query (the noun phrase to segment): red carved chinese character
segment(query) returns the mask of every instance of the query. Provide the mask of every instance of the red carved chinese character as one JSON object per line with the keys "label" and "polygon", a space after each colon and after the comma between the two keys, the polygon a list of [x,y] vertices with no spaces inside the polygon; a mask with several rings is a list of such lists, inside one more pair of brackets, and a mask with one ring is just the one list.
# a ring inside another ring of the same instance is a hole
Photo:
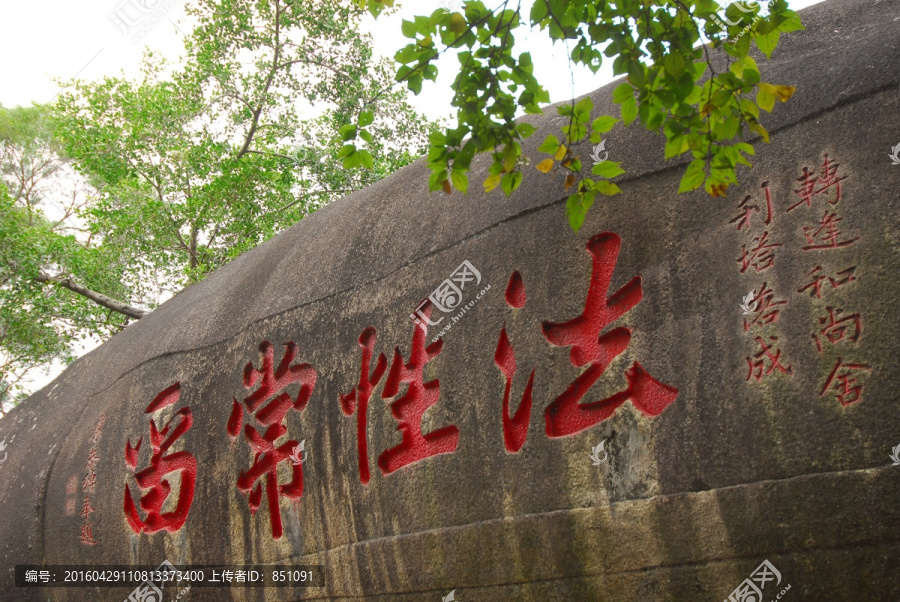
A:
{"label": "red carved chinese character", "polygon": [[748,251],[746,245],[742,245],[742,256],[736,260],[743,265],[740,270],[741,273],[746,272],[748,268],[752,267],[759,273],[772,266],[775,257],[773,249],[777,247],[783,246],[783,244],[773,244],[767,242],[769,232],[765,231],[761,236],[754,237],[751,242],[751,247]]}
{"label": "red carved chinese character", "polygon": [[[186,451],[166,454],[175,441],[191,428],[193,420],[190,407],[180,409],[159,431],[151,416],[149,425],[151,450],[150,465],[133,475],[141,492],[148,492],[140,497],[140,509],[148,514],[146,520],[142,520],[134,502],[130,488],[126,482],[123,508],[127,521],[135,533],[153,533],[163,529],[170,532],[178,531],[186,521],[194,495],[197,467],[195,456]],[[177,403],[180,397],[180,383],[175,383],[155,397],[145,410],[145,414],[150,414]],[[166,513],[160,512],[171,491],[171,485],[165,477],[180,471],[180,488],[175,509]],[[138,455],[142,442],[142,437],[133,448],[129,439],[126,443],[125,462],[128,469],[134,473],[138,462]],[[177,426],[171,428],[177,419]]]}
{"label": "red carved chinese character", "polygon": [[796,291],[801,293],[810,288],[810,297],[821,298],[821,288],[826,279],[831,285],[833,290],[844,284],[855,281],[854,273],[857,266],[853,266],[837,273],[837,277],[834,278],[816,274],[823,271],[822,266],[817,266],[807,275],[813,277],[813,280]]}
{"label": "red carved chinese character", "polygon": [[[530,421],[533,400],[532,394],[535,369],[532,370],[526,386],[518,409],[514,415],[510,416],[510,400],[513,380],[516,370],[516,362],[513,348],[508,338],[504,323],[501,332],[494,358],[495,363],[505,378],[505,386],[502,410],[502,421],[505,446],[508,452],[515,453],[521,449],[525,442]],[[521,276],[517,271],[512,274],[505,295],[507,304],[514,308],[523,308],[527,299]]]}
{"label": "red carved chinese character", "polygon": [[[423,435],[420,425],[425,412],[438,402],[439,394],[439,383],[437,379],[424,383],[424,366],[440,353],[443,343],[441,339],[425,347],[426,329],[415,328],[409,362],[404,365],[399,349],[395,347],[390,370],[382,394],[382,399],[388,399],[398,394],[400,384],[409,384],[406,393],[391,404],[391,413],[398,422],[397,430],[403,434],[400,444],[381,453],[378,459],[378,464],[383,474],[387,475],[402,467],[435,455],[453,453],[458,445],[459,431],[453,424]],[[432,306],[430,301],[423,306],[424,318],[430,318]]]}
{"label": "red carved chinese character", "polygon": [[628,384],[627,388],[605,399],[584,404],[579,402],[605,371],[612,360],[627,348],[631,337],[629,328],[619,327],[601,335],[602,330],[617,320],[642,300],[641,276],[636,276],[612,296],[607,295],[621,246],[620,237],[614,233],[604,232],[593,237],[585,247],[592,257],[592,272],[584,309],[581,315],[563,323],[542,322],[542,331],[547,341],[554,345],[571,347],[570,360],[575,367],[589,366],[570,386],[545,409],[546,432],[549,437],[561,437],[577,433],[610,418],[627,399],[644,415],[657,416],[676,399],[678,390],[654,380],[637,361],[625,374]]}
{"label": "red carved chinese character", "polygon": [[85,469],[89,472],[94,472],[94,468],[99,461],[98,455],[98,449],[95,447],[89,451],[89,457],[87,461]]}
{"label": "red carved chinese character", "polygon": [[808,245],[803,247],[804,251],[820,249],[834,249],[848,246],[854,243],[859,237],[848,240],[838,240],[842,235],[837,225],[842,219],[826,209],[825,213],[819,223],[819,228],[814,230],[814,226],[804,226],[803,229]]}
{"label": "red carved chinese character", "polygon": [[527,298],[521,274],[517,271],[513,271],[505,293],[505,299],[508,305],[515,309],[521,309],[525,305]]}
{"label": "red carved chinese character", "polygon": [[[754,360],[752,362],[750,357],[745,358],[748,364],[748,377],[744,380],[749,381],[751,377],[755,378],[759,381],[765,376],[770,375],[776,368],[785,374],[792,375],[792,365],[784,366],[780,363],[781,352],[780,348],[773,353],[774,343],[777,343],[778,338],[773,336],[769,337],[772,345],[767,346],[762,337],[758,336],[755,339],[759,345],[761,350],[753,356]],[[766,360],[768,360],[769,367],[765,368]]]}
{"label": "red carved chinese character", "polygon": [[815,194],[816,179],[815,172],[811,172],[807,167],[804,167],[802,175],[796,181],[800,183],[800,188],[793,192],[802,199],[787,209],[787,213],[791,211],[802,204],[811,207],[812,198]]}
{"label": "red carved chinese character", "polygon": [[739,214],[729,221],[729,223],[733,223],[737,222],[737,230],[740,231],[745,226],[749,227],[751,225],[750,220],[753,212],[759,213],[760,210],[758,205],[748,205],[748,202],[752,199],[751,195],[747,195],[743,201],[739,204],[738,209],[744,208],[743,213]]}
{"label": "red carved chinese character", "polygon": [[754,316],[752,320],[748,322],[747,318],[743,319],[744,330],[748,331],[751,326],[763,326],[777,321],[780,311],[777,306],[788,304],[786,300],[775,300],[775,294],[773,290],[768,288],[764,281],[759,293],[753,299],[750,304],[757,306],[753,312]]}
{"label": "red carved chinese character", "polygon": [[[810,208],[814,196],[828,192],[830,188],[835,188],[835,198],[827,202],[831,205],[836,205],[841,199],[841,183],[847,176],[838,176],[838,168],[840,164],[832,162],[829,158],[825,152],[822,167],[822,176],[818,178],[805,166],[801,177],[796,180],[800,183],[800,188],[794,191],[800,200],[789,208],[788,212],[803,204]],[[822,185],[817,190],[816,185]]]}
{"label": "red carved chinese character", "polygon": [[[824,386],[820,394],[821,398],[833,384],[839,402],[845,407],[850,404],[861,400],[862,386],[857,384],[857,380],[853,375],[853,371],[871,371],[871,366],[864,364],[843,364],[843,358],[839,357]],[[839,370],[843,370],[839,374]]]}
{"label": "red carved chinese character", "polygon": [[95,511],[90,504],[89,497],[85,496],[84,498],[82,511],[80,515],[87,519],[89,514]]}
{"label": "red carved chinese character", "polygon": [[[820,335],[833,344],[841,340],[847,339],[855,343],[859,340],[862,328],[860,315],[857,313],[838,319],[843,310],[829,306],[825,308],[828,312],[828,316],[819,317],[819,321],[823,326],[818,334],[811,334],[814,341],[819,352],[822,352],[822,345],[818,335]],[[848,335],[848,328],[852,328],[852,334]]]}
{"label": "red carved chinese character", "polygon": [[80,532],[80,538],[81,542],[90,545],[94,545],[98,543],[94,538],[92,531],[92,527],[90,523],[86,523],[81,525]]}
{"label": "red carved chinese character", "polygon": [[[237,482],[238,489],[249,494],[248,501],[252,515],[256,513],[262,499],[262,484],[256,481],[264,480],[273,538],[280,539],[283,533],[279,502],[279,495],[294,500],[300,500],[303,490],[302,464],[292,461],[292,450],[299,445],[297,441],[289,440],[276,448],[275,442],[288,431],[283,422],[289,410],[295,410],[302,414],[313,391],[317,378],[317,372],[309,364],[291,365],[296,355],[297,347],[293,342],[287,342],[284,356],[277,369],[274,368],[274,348],[266,341],[260,345],[262,364],[259,370],[254,368],[252,362],[248,363],[244,371],[243,386],[249,389],[259,384],[259,388],[243,400],[250,414],[259,411],[253,416],[266,429],[263,435],[251,424],[244,425],[244,435],[254,454],[253,466],[239,475]],[[236,439],[243,421],[243,406],[235,399],[227,427],[228,435]],[[284,485],[278,485],[277,464],[291,460],[292,480]],[[285,392],[277,394],[290,385],[301,383],[295,401]],[[263,402],[270,399],[269,403],[260,409]]]}
{"label": "red carved chinese character", "polygon": [[90,442],[96,444],[99,440],[101,436],[101,432],[106,420],[106,415],[101,415],[91,437]]}
{"label": "red carved chinese character", "polygon": [[380,353],[375,367],[370,376],[369,369],[377,336],[374,327],[366,327],[358,339],[358,344],[362,351],[362,358],[360,379],[356,387],[350,394],[340,395],[341,408],[345,415],[350,416],[357,411],[357,435],[360,478],[363,484],[367,484],[370,479],[367,438],[367,408],[374,388],[380,380],[386,368],[386,356]]}
{"label": "red carved chinese character", "polygon": [[89,471],[82,481],[82,490],[87,493],[93,493],[95,488],[96,482],[96,475],[93,471]]}
{"label": "red carved chinese character", "polygon": [[828,203],[835,206],[841,199],[841,182],[847,177],[846,175],[838,177],[837,172],[840,164],[832,162],[829,158],[827,153],[825,153],[822,168],[822,175],[817,182],[823,186],[816,191],[815,194],[820,194],[828,191],[828,188],[835,187],[836,193],[835,199]]}
{"label": "red carved chinese character", "polygon": [[[745,226],[750,227],[751,216],[753,212],[759,213],[760,210],[758,205],[748,205],[752,195],[747,195],[743,201],[739,204],[738,209],[744,208],[745,211],[728,222],[733,223],[738,222],[737,229],[739,231]],[[771,193],[768,186],[769,182],[765,181],[761,186],[765,193],[766,200],[767,216],[764,222],[767,226],[772,223],[773,215],[773,206]]]}

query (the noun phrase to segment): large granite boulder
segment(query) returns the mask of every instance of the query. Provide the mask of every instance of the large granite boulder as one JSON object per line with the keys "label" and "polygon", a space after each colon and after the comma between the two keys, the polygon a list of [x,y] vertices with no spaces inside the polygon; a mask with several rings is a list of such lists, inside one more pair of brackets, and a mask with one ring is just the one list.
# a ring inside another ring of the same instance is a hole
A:
{"label": "large granite boulder", "polygon": [[[566,225],[563,176],[528,171],[518,193],[428,194],[423,161],[326,207],[183,292],[82,359],[0,421],[4,460],[0,466],[0,598],[7,600],[137,599],[132,587],[15,588],[16,565],[323,565],[324,587],[165,588],[165,599],[220,600],[756,600],[839,600],[900,600],[900,461],[889,457],[900,441],[900,316],[900,168],[887,156],[900,140],[900,1],[833,0],[802,11],[806,31],[788,34],[763,72],[766,81],[797,86],[796,96],[763,120],[773,135],[725,198],[676,193],[684,162],[664,163],[661,137],[619,124],[608,136],[609,159],[624,162],[623,195],[600,199],[577,236]],[[525,118],[538,127],[527,151],[563,124],[552,108],[542,117]],[[598,113],[613,112],[612,84],[591,94]],[[489,160],[474,160],[472,181],[484,180]]]}

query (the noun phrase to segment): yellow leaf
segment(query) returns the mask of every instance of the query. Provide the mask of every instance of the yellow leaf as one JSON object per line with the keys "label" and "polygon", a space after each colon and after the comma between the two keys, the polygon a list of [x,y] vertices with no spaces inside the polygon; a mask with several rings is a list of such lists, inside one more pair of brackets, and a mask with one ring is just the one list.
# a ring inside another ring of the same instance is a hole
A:
{"label": "yellow leaf", "polygon": [[749,128],[753,131],[759,134],[763,138],[764,142],[769,143],[770,141],[769,135],[766,129],[758,123],[749,122]]}
{"label": "yellow leaf", "polygon": [[542,161],[536,165],[536,169],[543,173],[547,173],[553,168],[554,164],[554,159],[547,159]]}
{"label": "yellow leaf", "polygon": [[795,86],[788,86],[778,85],[774,87],[774,93],[780,101],[785,102],[791,98],[796,90]]}
{"label": "yellow leaf", "polygon": [[727,187],[728,189],[728,184],[712,184],[711,187],[711,195],[714,197],[721,197],[726,195]]}
{"label": "yellow leaf", "polygon": [[558,161],[562,160],[565,156],[567,151],[567,147],[566,146],[561,144],[558,149],[554,158]]}
{"label": "yellow leaf", "polygon": [[447,194],[451,194],[452,192],[451,184],[450,184],[449,180],[444,180],[442,184],[443,191]]}
{"label": "yellow leaf", "polygon": [[492,175],[485,179],[484,184],[484,188],[486,192],[490,192],[498,186],[500,182],[501,178],[501,174],[495,174],[497,175]]}
{"label": "yellow leaf", "polygon": [[576,179],[574,174],[569,174],[566,179],[565,182],[565,189],[567,189],[573,185],[574,185]]}

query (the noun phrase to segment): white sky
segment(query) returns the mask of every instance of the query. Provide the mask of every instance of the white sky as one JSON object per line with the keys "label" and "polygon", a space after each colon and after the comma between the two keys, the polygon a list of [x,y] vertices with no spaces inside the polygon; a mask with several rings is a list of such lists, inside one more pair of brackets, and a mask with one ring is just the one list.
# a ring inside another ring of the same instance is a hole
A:
{"label": "white sky", "polygon": [[[60,90],[52,78],[94,80],[123,73],[130,79],[138,79],[140,59],[146,47],[172,61],[182,53],[184,37],[179,27],[186,32],[185,0],[99,0],[92,2],[74,2],[70,0],[43,0],[39,2],[0,0],[3,29],[0,47],[0,105],[11,107],[50,102]],[[571,74],[567,65],[567,53],[563,44],[552,45],[544,32],[527,33],[525,27],[517,32],[516,53],[530,51],[535,65],[534,76],[548,89],[553,103],[591,92],[612,80],[610,59],[596,75],[585,68],[573,66]],[[362,29],[372,34],[376,53],[389,58],[406,42],[400,31],[400,20],[418,14],[428,14],[445,5],[453,6],[458,0],[410,0],[394,15],[376,20],[366,15]],[[421,94],[410,101],[416,108],[432,118],[451,115],[451,84],[459,67],[455,55],[446,55],[437,64],[440,71],[437,83],[425,82]],[[153,8],[128,37],[117,26],[112,15],[116,13],[135,20],[140,14],[135,7],[141,5]],[[57,376],[63,367],[55,364],[46,375],[35,375],[31,384],[36,390]],[[790,5],[795,11],[823,0],[791,0]],[[533,0],[522,0],[523,15],[528,16]],[[144,34],[138,34],[152,20],[157,21]],[[499,0],[487,0],[487,6],[499,6]],[[94,348],[93,344],[84,348],[82,353]]]}
{"label": "white sky", "polygon": [[[0,0],[0,11],[4,25],[0,43],[0,104],[9,107],[50,101],[59,90],[52,77],[68,79],[78,74],[79,78],[92,80],[123,73],[135,79],[145,45],[165,57],[174,59],[181,53],[183,36],[176,24],[186,31],[185,0],[98,0],[90,3],[67,0],[43,0],[39,2]],[[550,92],[552,103],[572,97],[572,84],[563,44],[551,45],[544,32],[527,34],[524,28],[518,33],[516,52],[530,51],[535,64],[535,75]],[[405,42],[400,30],[400,20],[416,14],[427,14],[443,5],[441,0],[409,0],[394,16],[375,20],[366,15],[363,29],[373,35],[376,52],[390,58]],[[447,56],[437,64],[441,71],[437,84],[425,82],[422,93],[413,100],[416,107],[433,118],[450,113],[450,87],[458,64],[454,56]],[[110,16],[120,9],[128,16],[139,15],[132,2],[156,7],[148,16],[159,21],[135,43],[125,36]],[[596,76],[585,68],[574,68],[574,96],[595,90],[612,79],[610,59]],[[818,3],[822,0],[791,0],[790,4],[795,10]],[[526,17],[534,0],[522,0],[523,13]],[[499,0],[487,0],[486,5],[499,5]],[[443,0],[449,3],[460,0]]]}

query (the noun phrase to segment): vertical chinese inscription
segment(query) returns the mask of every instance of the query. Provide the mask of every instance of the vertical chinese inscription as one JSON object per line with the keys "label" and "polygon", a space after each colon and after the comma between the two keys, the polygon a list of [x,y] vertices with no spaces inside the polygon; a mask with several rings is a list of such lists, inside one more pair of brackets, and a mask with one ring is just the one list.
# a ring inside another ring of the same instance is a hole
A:
{"label": "vertical chinese inscription", "polygon": [[[743,308],[743,329],[755,344],[754,351],[745,358],[747,365],[746,382],[753,380],[758,382],[774,374],[779,373],[791,376],[793,372],[792,365],[783,361],[782,351],[779,347],[778,318],[789,302],[779,298],[767,280],[754,287],[744,299]],[[766,218],[762,224],[767,228],[758,234],[759,226],[754,231],[751,219],[753,212],[760,213],[760,203],[751,204],[752,195],[748,195],[737,209],[744,210],[728,222],[737,224],[738,232],[745,226],[750,240],[741,246],[741,256],[736,259],[740,266],[740,273],[750,276],[760,276],[775,264],[778,249],[785,245],[770,238],[769,227],[774,225],[775,213],[772,193],[767,179],[761,185],[765,200]]]}
{"label": "vertical chinese inscription", "polygon": [[[848,176],[841,173],[840,164],[834,161],[825,152],[819,173],[805,166],[797,181],[800,185],[795,192],[799,200],[786,210],[790,212],[798,208],[813,214],[814,221],[802,225],[803,251],[815,255],[814,266],[806,275],[806,280],[795,292],[799,295],[808,294],[809,298],[826,301],[825,307],[818,310],[817,326],[810,336],[818,353],[823,354],[832,349],[841,354],[840,349],[852,350],[857,347],[863,332],[863,318],[860,313],[840,306],[834,298],[835,290],[858,280],[856,274],[857,266],[851,265],[842,269],[826,269],[822,264],[833,264],[841,259],[843,250],[855,244],[861,237],[846,234],[840,204],[842,200],[842,183]],[[818,393],[820,398],[831,392],[843,407],[861,401],[863,388],[857,379],[860,375],[871,372],[872,368],[869,364],[844,359],[843,354],[837,358]],[[843,261],[837,265],[847,266],[849,262]]]}
{"label": "vertical chinese inscription", "polygon": [[[94,537],[90,514],[95,511],[90,502],[90,496],[94,494],[97,481],[96,466],[99,461],[98,445],[106,419],[106,415],[101,415],[90,439],[91,446],[85,468],[85,475],[81,481],[83,497],[80,514],[83,518],[83,522],[80,528],[80,541],[87,545],[95,545],[100,542]],[[75,500],[71,500],[74,511]],[[67,515],[69,511],[67,502]]]}

